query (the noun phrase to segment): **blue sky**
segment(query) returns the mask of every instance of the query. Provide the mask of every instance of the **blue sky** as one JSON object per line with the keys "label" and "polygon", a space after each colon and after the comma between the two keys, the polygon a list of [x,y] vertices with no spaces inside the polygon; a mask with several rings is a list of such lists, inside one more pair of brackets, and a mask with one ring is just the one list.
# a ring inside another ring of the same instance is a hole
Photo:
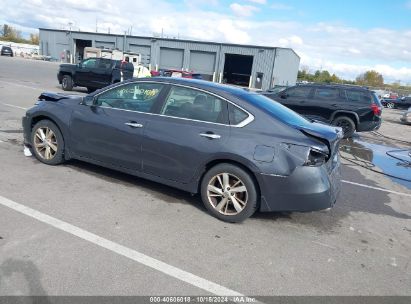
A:
{"label": "blue sky", "polygon": [[353,79],[359,74],[371,68],[380,72],[388,82],[399,81],[411,84],[411,0],[356,0],[336,1],[314,0],[310,1],[242,0],[160,0],[153,1],[141,0],[86,0],[25,0],[16,5],[16,0],[2,0],[3,4],[0,13],[0,23],[7,23],[17,27],[24,32],[35,32],[38,27],[67,28],[70,22],[73,28],[85,31],[95,31],[96,21],[99,32],[123,33],[132,27],[134,35],[151,36],[163,32],[165,36],[212,41],[287,47],[293,48],[301,57],[301,68],[311,71],[318,69],[326,69],[346,79]]}

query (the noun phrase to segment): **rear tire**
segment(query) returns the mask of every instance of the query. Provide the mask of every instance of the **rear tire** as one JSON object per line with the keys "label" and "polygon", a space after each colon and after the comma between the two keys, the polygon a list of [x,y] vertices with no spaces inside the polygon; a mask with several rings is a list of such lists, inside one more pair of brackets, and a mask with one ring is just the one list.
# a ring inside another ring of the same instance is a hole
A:
{"label": "rear tire", "polygon": [[351,138],[354,133],[356,129],[356,127],[354,121],[350,118],[346,116],[340,116],[336,118],[335,118],[333,122],[331,123],[334,125],[342,128],[343,130],[343,138]]}
{"label": "rear tire", "polygon": [[221,220],[228,222],[240,222],[245,220],[255,213],[258,203],[258,197],[257,188],[253,179],[246,171],[239,167],[231,164],[224,163],[212,167],[204,176],[201,183],[201,194],[202,200],[205,206],[211,214]]}
{"label": "rear tire", "polygon": [[62,81],[62,89],[65,91],[71,91],[73,87],[73,83],[72,78],[70,75],[64,75]]}
{"label": "rear tire", "polygon": [[395,107],[394,103],[390,102],[388,103],[387,104],[387,108],[394,109],[392,108],[396,108]]}
{"label": "rear tire", "polygon": [[59,129],[52,121],[48,120],[41,120],[35,124],[32,130],[31,135],[31,142],[32,150],[36,158],[43,163],[50,165],[56,165],[60,164],[64,162],[64,140],[62,135]]}

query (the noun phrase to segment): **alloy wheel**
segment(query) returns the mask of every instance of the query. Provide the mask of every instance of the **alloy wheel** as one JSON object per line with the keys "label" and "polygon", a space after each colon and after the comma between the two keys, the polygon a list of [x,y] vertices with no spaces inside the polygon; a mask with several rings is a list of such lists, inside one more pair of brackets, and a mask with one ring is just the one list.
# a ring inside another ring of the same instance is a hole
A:
{"label": "alloy wheel", "polygon": [[54,158],[57,152],[58,148],[57,139],[55,134],[50,128],[46,127],[41,127],[36,130],[34,137],[34,148],[39,156],[44,159],[46,160],[50,160]]}
{"label": "alloy wheel", "polygon": [[241,179],[234,175],[227,173],[220,173],[211,178],[208,184],[207,189],[207,197],[209,202],[215,210],[224,215],[236,215],[240,213],[246,207],[248,199],[248,194],[247,189],[245,185]]}
{"label": "alloy wheel", "polygon": [[394,108],[394,104],[391,102],[387,104],[387,108],[391,108],[390,109]]}

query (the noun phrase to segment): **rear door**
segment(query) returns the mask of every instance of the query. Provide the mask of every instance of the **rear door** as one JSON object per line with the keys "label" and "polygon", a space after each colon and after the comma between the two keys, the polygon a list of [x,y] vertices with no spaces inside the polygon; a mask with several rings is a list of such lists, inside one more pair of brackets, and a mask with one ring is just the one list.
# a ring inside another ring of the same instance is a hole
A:
{"label": "rear door", "polygon": [[160,115],[153,115],[144,130],[143,152],[143,172],[182,183],[188,183],[195,175],[200,166],[205,163],[215,154],[223,151],[230,134],[226,101],[218,97],[196,89],[172,85],[163,105],[160,111]]}
{"label": "rear door", "polygon": [[327,122],[329,122],[333,113],[339,109],[344,109],[346,105],[345,99],[342,98],[339,88],[327,87],[319,87],[314,88],[313,94],[308,98],[307,98],[305,102],[301,104],[301,114],[305,115],[307,118]]}
{"label": "rear door", "polygon": [[115,87],[96,96],[93,105],[84,105],[73,112],[70,126],[71,136],[70,148],[73,154],[81,158],[91,159],[98,162],[105,164],[113,165],[137,171],[141,170],[141,161],[142,157],[141,150],[143,131],[146,126],[149,117],[161,95],[164,85],[157,83],[137,82]]}
{"label": "rear door", "polygon": [[283,91],[278,94],[280,96],[279,97],[275,99],[282,104],[295,111],[301,114],[305,110],[304,105],[309,97],[311,93],[312,89],[310,86],[296,86],[291,88],[290,88]]}

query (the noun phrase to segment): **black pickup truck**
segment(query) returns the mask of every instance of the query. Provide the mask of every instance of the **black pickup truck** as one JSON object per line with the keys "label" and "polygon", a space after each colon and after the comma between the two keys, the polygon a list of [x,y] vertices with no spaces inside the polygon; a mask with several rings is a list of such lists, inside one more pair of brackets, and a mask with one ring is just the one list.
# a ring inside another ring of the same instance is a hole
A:
{"label": "black pickup truck", "polygon": [[129,79],[133,77],[134,68],[133,64],[125,61],[102,58],[89,58],[76,65],[74,64],[61,64],[57,76],[59,82],[62,86],[62,89],[66,91],[71,91],[73,87],[77,86],[84,87],[90,92],[114,83]]}

